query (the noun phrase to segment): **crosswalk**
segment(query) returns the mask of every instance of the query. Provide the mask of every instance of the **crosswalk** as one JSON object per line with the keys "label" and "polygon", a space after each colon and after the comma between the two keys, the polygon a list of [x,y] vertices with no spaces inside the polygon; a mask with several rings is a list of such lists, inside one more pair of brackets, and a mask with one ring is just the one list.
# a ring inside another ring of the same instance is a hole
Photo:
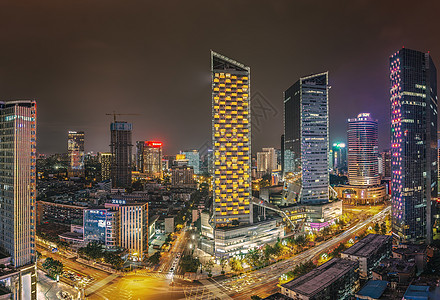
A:
{"label": "crosswalk", "polygon": [[133,291],[125,289],[120,289],[116,286],[112,285],[112,286],[107,287],[104,289],[97,292],[98,295],[105,299],[111,300],[114,299],[127,300],[131,300],[133,297]]}
{"label": "crosswalk", "polygon": [[161,272],[152,272],[141,270],[134,273],[137,275],[151,277],[163,279],[173,279],[171,278],[178,279],[183,279],[183,275],[178,275],[169,273]]}

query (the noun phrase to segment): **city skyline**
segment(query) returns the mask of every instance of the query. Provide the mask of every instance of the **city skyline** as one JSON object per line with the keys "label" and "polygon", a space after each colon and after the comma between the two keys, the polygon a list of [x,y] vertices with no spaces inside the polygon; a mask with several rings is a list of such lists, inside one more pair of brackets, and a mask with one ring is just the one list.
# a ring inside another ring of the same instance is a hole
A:
{"label": "city skyline", "polygon": [[[62,153],[66,146],[60,141],[68,130],[86,131],[86,151],[107,151],[110,138],[107,129],[111,120],[104,115],[109,112],[134,113],[126,107],[133,107],[143,115],[126,118],[127,122],[134,123],[133,140],[160,139],[166,146],[165,153],[176,153],[180,150],[197,148],[209,140],[210,109],[205,100],[210,98],[210,84],[207,60],[209,48],[246,63],[253,68],[253,92],[272,112],[254,132],[253,150],[279,145],[279,136],[282,131],[282,91],[301,76],[327,70],[332,74],[330,82],[330,142],[345,141],[345,120],[360,111],[370,111],[379,121],[379,150],[389,147],[389,115],[387,111],[389,94],[388,70],[384,67],[392,53],[403,46],[424,51],[431,50],[434,61],[438,61],[440,46],[434,35],[422,34],[425,25],[436,29],[439,21],[424,14],[418,14],[419,7],[408,10],[404,5],[397,7],[391,4],[376,5],[357,2],[348,4],[342,11],[324,2],[322,6],[335,14],[317,14],[312,25],[301,31],[296,39],[284,39],[304,21],[304,17],[291,19],[288,11],[311,10],[311,4],[295,4],[283,2],[263,5],[259,3],[254,4],[251,14],[242,14],[247,6],[245,1],[229,12],[229,4],[212,10],[218,18],[230,13],[245,18],[225,26],[218,24],[213,25],[219,35],[215,38],[175,13],[179,8],[191,10],[203,19],[212,6],[195,2],[168,11],[176,22],[164,23],[151,13],[165,4],[145,4],[135,11],[128,7],[108,4],[103,12],[95,12],[99,7],[83,7],[79,4],[62,7],[55,5],[28,6],[22,13],[28,17],[18,23],[10,18],[13,12],[24,8],[10,4],[1,4],[1,19],[15,34],[2,35],[2,40],[9,46],[1,48],[2,68],[0,75],[2,99],[36,98],[40,105],[41,111],[38,153]],[[125,15],[144,13],[146,9],[151,17],[114,27],[111,13],[120,12]],[[322,39],[311,39],[312,33],[323,25],[327,28]],[[223,36],[232,26],[237,26],[237,36],[228,37],[228,44]],[[243,35],[245,23],[261,29],[253,31],[249,36]],[[395,15],[407,16],[405,24],[397,24]],[[69,39],[61,37],[56,27],[70,33]],[[24,46],[33,41],[33,51],[23,52]],[[163,89],[172,81],[174,89]],[[191,117],[195,108],[199,118]],[[303,39],[305,44],[296,44],[297,39]],[[79,30],[90,33],[81,36]],[[31,27],[33,38],[28,38]],[[149,26],[151,21],[159,26]],[[274,47],[282,42],[284,47]],[[85,22],[73,22],[79,18]],[[43,14],[45,18],[34,19]],[[350,26],[343,25],[350,20]],[[79,25],[73,28],[70,23]],[[97,17],[90,18],[89,13]]]}

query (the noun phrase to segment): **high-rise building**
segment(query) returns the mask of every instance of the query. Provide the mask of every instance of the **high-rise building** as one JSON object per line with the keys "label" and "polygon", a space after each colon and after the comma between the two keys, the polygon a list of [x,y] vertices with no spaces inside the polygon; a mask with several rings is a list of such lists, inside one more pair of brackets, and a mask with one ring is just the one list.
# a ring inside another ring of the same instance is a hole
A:
{"label": "high-rise building", "polygon": [[98,152],[98,157],[101,168],[101,180],[103,181],[107,180],[111,178],[111,172],[112,158],[112,154],[108,152],[100,152],[99,154]]}
{"label": "high-rise building", "polygon": [[190,151],[184,151],[182,152],[188,160],[188,165],[192,167],[193,167],[194,173],[195,174],[200,174],[200,158],[199,151],[197,150],[192,150]]}
{"label": "high-rise building", "polygon": [[69,160],[68,177],[85,177],[84,154],[84,131],[68,131],[68,154]]}
{"label": "high-rise building", "polygon": [[177,187],[194,187],[194,189],[197,185],[196,182],[194,178],[194,171],[192,167],[190,166],[173,166],[171,169],[171,182],[172,186]]}
{"label": "high-rise building", "polygon": [[331,158],[331,162],[330,164],[334,170],[339,172],[340,173],[345,173],[347,170],[347,149],[345,143],[334,143],[331,150],[332,155]]}
{"label": "high-rise building", "polygon": [[2,175],[0,179],[0,257],[5,265],[11,264],[16,271],[11,272],[2,278],[1,282],[11,295],[11,299],[36,299],[35,248],[36,208],[36,102],[29,100],[0,102],[0,171]]}
{"label": "high-rise building", "polygon": [[113,123],[112,122],[110,127],[111,133],[111,143],[110,145],[112,157],[111,172],[112,185],[116,188],[126,188],[131,186],[132,170],[132,123],[117,121]]}
{"label": "high-rise building", "polygon": [[250,81],[250,68],[240,63],[215,52],[211,50],[212,92],[212,133],[214,160],[213,188],[214,192],[214,221],[216,226],[225,226],[235,220],[242,223],[252,223],[252,216],[250,212],[251,184],[251,148]]}
{"label": "high-rise building", "polygon": [[377,120],[374,120],[369,113],[360,113],[356,118],[348,119],[348,177],[350,185],[361,186],[376,185],[380,184],[380,180],[377,156],[378,156],[378,124]]}
{"label": "high-rise building", "polygon": [[257,173],[261,176],[267,173],[271,174],[273,170],[277,170],[277,159],[274,148],[263,148],[262,151],[257,153]]}
{"label": "high-rise building", "polygon": [[285,172],[301,173],[301,181],[300,200],[304,203],[324,203],[329,201],[329,191],[328,152],[329,148],[328,131],[328,72],[317,74],[301,78],[284,93],[284,124],[285,146],[285,155],[284,162]]}
{"label": "high-rise building", "polygon": [[284,134],[282,134],[281,137],[281,151],[280,156],[281,156],[280,160],[281,168],[281,175],[284,176],[284,169],[285,153],[285,149]]}
{"label": "high-rise building", "polygon": [[163,147],[163,143],[159,141],[138,141],[136,147],[137,145],[137,167],[138,171],[144,174],[149,177],[156,178],[163,178],[162,157],[163,156],[162,152]]}
{"label": "high-rise building", "polygon": [[390,80],[391,124],[392,181],[391,185],[392,193],[392,229],[395,236],[403,242],[417,242],[424,241],[428,243],[432,240],[432,201],[437,195],[437,83],[437,74],[435,65],[429,53],[425,53],[409,49],[403,48],[390,57]]}
{"label": "high-rise building", "polygon": [[386,151],[383,151],[381,154],[381,158],[382,168],[381,166],[382,172],[382,179],[387,180],[391,180],[391,164],[392,158],[390,149]]}
{"label": "high-rise building", "polygon": [[369,205],[384,201],[387,195],[386,186],[381,184],[381,179],[379,173],[378,146],[378,122],[372,118],[369,113],[360,113],[356,118],[348,119],[348,173],[349,185],[338,185],[334,187],[338,195],[338,198],[350,204],[365,204]]}

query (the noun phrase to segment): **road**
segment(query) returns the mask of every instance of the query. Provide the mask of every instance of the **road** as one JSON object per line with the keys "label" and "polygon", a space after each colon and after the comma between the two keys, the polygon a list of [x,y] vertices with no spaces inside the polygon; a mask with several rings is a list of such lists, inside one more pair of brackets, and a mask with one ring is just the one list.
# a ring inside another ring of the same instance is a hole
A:
{"label": "road", "polygon": [[234,278],[226,279],[216,282],[215,285],[221,289],[226,294],[235,299],[244,299],[248,300],[251,295],[258,295],[261,297],[265,297],[280,290],[277,286],[281,275],[291,270],[298,264],[312,259],[319,254],[323,252],[327,252],[342,241],[361,230],[365,229],[368,224],[382,220],[390,213],[391,207],[387,207],[375,215],[370,217],[347,230],[338,236],[321,244],[307,250],[291,258],[253,272],[246,274],[240,278]]}

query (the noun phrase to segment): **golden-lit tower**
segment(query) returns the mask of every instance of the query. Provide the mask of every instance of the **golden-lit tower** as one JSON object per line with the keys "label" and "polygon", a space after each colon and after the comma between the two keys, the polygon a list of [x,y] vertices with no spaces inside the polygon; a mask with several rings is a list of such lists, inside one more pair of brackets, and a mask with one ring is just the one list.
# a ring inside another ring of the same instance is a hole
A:
{"label": "golden-lit tower", "polygon": [[226,226],[235,220],[243,224],[252,223],[252,215],[250,211],[251,187],[251,125],[250,102],[250,68],[240,63],[215,52],[211,50],[212,92],[212,133],[214,160],[213,188],[214,192],[214,222],[217,227]]}

